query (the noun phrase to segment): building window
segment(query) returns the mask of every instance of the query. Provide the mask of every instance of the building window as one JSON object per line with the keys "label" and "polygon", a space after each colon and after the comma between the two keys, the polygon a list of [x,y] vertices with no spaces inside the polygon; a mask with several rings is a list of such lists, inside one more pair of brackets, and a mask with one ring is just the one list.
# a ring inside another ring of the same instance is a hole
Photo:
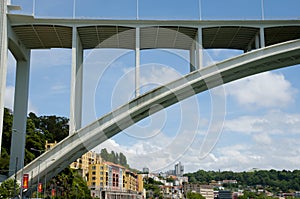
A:
{"label": "building window", "polygon": [[105,173],[101,172],[100,171],[100,175],[103,175]]}
{"label": "building window", "polygon": [[96,180],[96,177],[92,177],[92,180]]}
{"label": "building window", "polygon": [[96,171],[95,173],[93,170],[92,175],[96,175]]}
{"label": "building window", "polygon": [[92,166],[92,170],[96,170],[96,166]]}
{"label": "building window", "polygon": [[100,177],[100,180],[103,180],[103,177]]}
{"label": "building window", "polygon": [[92,185],[95,186],[97,184],[94,182],[92,182]]}
{"label": "building window", "polygon": [[105,168],[102,166],[100,166],[100,170],[103,170]]}

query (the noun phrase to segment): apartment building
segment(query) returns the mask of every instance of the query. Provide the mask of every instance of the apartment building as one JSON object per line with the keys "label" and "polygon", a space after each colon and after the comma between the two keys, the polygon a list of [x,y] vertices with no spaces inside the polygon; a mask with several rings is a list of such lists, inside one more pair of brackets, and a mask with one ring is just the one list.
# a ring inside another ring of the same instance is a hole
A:
{"label": "apartment building", "polygon": [[87,180],[87,175],[89,172],[89,165],[97,163],[101,163],[102,162],[102,158],[101,158],[100,154],[97,153],[92,151],[89,151],[83,155],[75,161],[72,164],[71,162],[70,168],[75,169],[77,169],[81,171],[82,175],[83,178]]}
{"label": "apartment building", "polygon": [[142,175],[137,174],[128,170],[124,167],[120,165],[109,162],[105,162],[101,163],[92,164],[89,166],[89,170],[87,183],[90,190],[91,190],[92,196],[97,197],[101,197],[102,191],[113,191],[122,193],[129,192],[134,192],[139,193],[143,192],[143,179]]}

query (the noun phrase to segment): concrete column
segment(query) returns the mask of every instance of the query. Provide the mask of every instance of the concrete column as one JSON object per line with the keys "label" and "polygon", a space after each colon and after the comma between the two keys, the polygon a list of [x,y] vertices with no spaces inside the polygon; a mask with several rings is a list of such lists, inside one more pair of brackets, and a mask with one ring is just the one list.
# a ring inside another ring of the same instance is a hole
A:
{"label": "concrete column", "polygon": [[197,37],[196,52],[196,69],[201,69],[203,66],[203,49],[202,32],[202,28],[200,27],[198,27],[197,35],[196,39]]}
{"label": "concrete column", "polygon": [[3,127],[4,104],[6,83],[7,63],[7,53],[8,49],[7,32],[7,18],[6,14],[7,10],[7,1],[5,0],[1,0],[3,1],[0,1],[0,47],[0,157],[1,155],[2,133]]}
{"label": "concrete column", "polygon": [[79,36],[77,32],[77,29],[74,25],[73,29],[72,42],[72,68],[71,72],[70,103],[70,126],[69,135],[71,135],[75,133],[80,127],[81,129],[82,115],[82,103],[83,81],[83,49]]}
{"label": "concrete column", "polygon": [[135,97],[138,97],[140,94],[140,90],[139,86],[140,87],[139,83],[140,79],[140,29],[138,26],[136,29],[136,41],[135,58]]}
{"label": "concrete column", "polygon": [[264,29],[262,26],[260,29],[260,47],[263,48],[265,47],[265,38]]}
{"label": "concrete column", "polygon": [[255,49],[259,49],[260,43],[260,38],[258,32],[255,36]]}
{"label": "concrete column", "polygon": [[14,106],[14,112],[12,132],[11,146],[10,159],[9,173],[10,175],[14,174],[16,167],[19,171],[24,165],[25,145],[26,133],[27,115],[28,105],[29,87],[30,65],[30,50],[28,50],[27,56],[27,60],[17,60],[16,77],[15,87]]}
{"label": "concrete column", "polygon": [[195,49],[196,51],[195,46],[195,42],[194,39],[190,49],[190,72],[194,71],[195,69],[195,62],[196,54]]}

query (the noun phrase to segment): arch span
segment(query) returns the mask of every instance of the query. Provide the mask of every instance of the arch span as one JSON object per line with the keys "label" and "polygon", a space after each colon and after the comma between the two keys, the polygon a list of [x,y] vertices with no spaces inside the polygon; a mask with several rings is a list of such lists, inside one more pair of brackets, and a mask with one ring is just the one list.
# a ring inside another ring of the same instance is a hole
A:
{"label": "arch span", "polygon": [[[55,175],[69,165],[83,154],[120,132],[124,129],[160,110],[178,102],[191,96],[202,92],[214,87],[251,75],[300,63],[300,39],[298,39],[249,52],[228,60],[204,68],[193,72],[172,82],[148,92],[107,114],[91,124],[79,130],[74,134],[69,136],[59,143],[51,150],[43,154],[28,165],[21,171],[19,171],[17,176],[20,181],[21,173],[28,173],[34,185],[37,181],[39,164],[40,166],[40,178],[44,179],[46,174],[48,179]],[[56,161],[47,161],[54,159]],[[149,111],[151,108],[151,114]]]}

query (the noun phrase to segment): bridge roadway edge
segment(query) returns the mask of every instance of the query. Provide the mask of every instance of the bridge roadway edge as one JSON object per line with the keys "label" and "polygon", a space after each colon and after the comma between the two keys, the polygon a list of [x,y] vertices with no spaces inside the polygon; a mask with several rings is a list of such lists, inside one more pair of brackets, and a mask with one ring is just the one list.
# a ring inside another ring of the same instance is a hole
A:
{"label": "bridge roadway edge", "polygon": [[[59,143],[51,150],[43,154],[25,167],[17,173],[17,180],[21,180],[22,173],[29,173],[32,185],[37,183],[38,167],[40,163],[40,179],[43,179],[47,173],[47,180],[54,176],[86,152],[92,149],[98,145],[126,128],[156,112],[191,96],[223,84],[248,76],[266,71],[294,65],[300,63],[300,40],[295,40],[283,43],[252,51],[239,56],[204,68],[190,73],[185,76],[165,85],[148,92],[134,99],[127,104],[122,106],[114,111],[107,114],[91,124],[78,130],[75,134],[69,136]],[[55,158],[56,161],[47,161]],[[158,105],[154,110],[153,105]],[[151,108],[151,113],[148,112]]]}

